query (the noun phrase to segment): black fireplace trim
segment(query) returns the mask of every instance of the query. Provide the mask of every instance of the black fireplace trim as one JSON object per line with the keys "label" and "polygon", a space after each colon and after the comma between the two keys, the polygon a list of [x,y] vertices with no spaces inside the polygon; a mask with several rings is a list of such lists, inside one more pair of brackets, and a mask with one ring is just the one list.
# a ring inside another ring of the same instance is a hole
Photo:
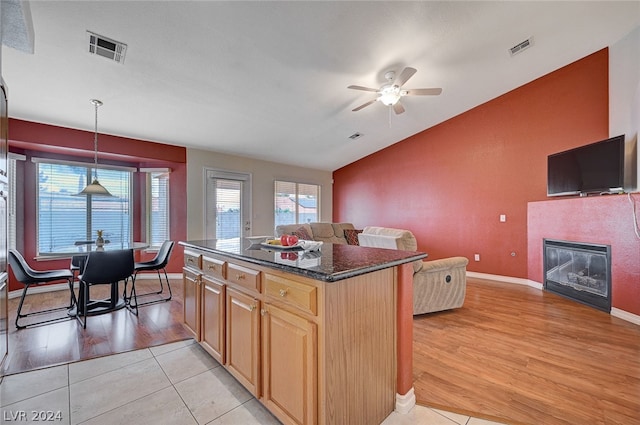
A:
{"label": "black fireplace trim", "polygon": [[[612,286],[611,271],[612,267],[611,258],[611,246],[599,244],[576,242],[543,238],[543,270],[544,290],[552,292],[563,297],[598,309],[607,313],[611,312]],[[580,250],[585,250],[585,246],[601,252],[606,255],[608,265],[607,272],[608,292],[608,297],[604,297],[584,291],[578,291],[570,287],[556,283],[547,279],[547,259],[546,250],[547,242],[556,243],[568,248]],[[575,297],[575,292],[580,292],[581,299]]]}

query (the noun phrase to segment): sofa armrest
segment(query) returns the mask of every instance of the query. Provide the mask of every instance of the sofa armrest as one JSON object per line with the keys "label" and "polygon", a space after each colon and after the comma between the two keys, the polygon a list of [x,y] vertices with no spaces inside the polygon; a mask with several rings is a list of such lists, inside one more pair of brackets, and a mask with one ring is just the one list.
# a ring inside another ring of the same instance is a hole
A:
{"label": "sofa armrest", "polygon": [[414,286],[413,303],[413,314],[415,315],[457,308],[463,306],[466,290],[466,266],[468,263],[468,259],[464,257],[453,257],[429,261],[424,261],[422,269],[414,274],[413,281]]}

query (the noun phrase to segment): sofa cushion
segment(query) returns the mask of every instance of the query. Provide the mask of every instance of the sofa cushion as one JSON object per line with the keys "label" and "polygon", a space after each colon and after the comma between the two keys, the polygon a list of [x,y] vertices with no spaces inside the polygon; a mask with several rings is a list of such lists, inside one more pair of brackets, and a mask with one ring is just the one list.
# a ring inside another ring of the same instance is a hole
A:
{"label": "sofa cushion", "polygon": [[284,234],[291,234],[301,228],[304,228],[307,232],[313,239],[313,233],[309,224],[307,222],[302,224],[292,224],[280,225],[276,226],[276,236],[278,237]]}
{"label": "sofa cushion", "polygon": [[345,232],[345,230],[355,230],[355,229],[352,223],[332,223],[332,227],[334,228],[334,236],[341,241],[337,243],[342,243],[346,244],[347,242]]}
{"label": "sofa cushion", "polygon": [[344,232],[345,229],[354,229],[353,223],[339,223],[315,222],[313,223],[278,225],[275,230],[277,238],[278,237],[284,234],[292,234],[298,231],[301,227],[305,229],[311,237],[312,240],[330,243],[347,244]]}
{"label": "sofa cushion", "polygon": [[310,233],[304,226],[301,226],[292,232],[292,235],[296,235],[299,239],[312,241],[313,239],[312,235]]}
{"label": "sofa cushion", "polygon": [[311,228],[313,233],[314,240],[318,241],[322,241],[327,243],[331,243],[346,244],[346,239],[344,239],[344,234],[341,230],[340,236],[336,235],[333,223],[325,222],[319,222],[315,223],[310,223]]}
{"label": "sofa cushion", "polygon": [[363,230],[355,229],[344,229],[344,235],[348,245],[359,245],[359,243],[358,234],[362,233]]}

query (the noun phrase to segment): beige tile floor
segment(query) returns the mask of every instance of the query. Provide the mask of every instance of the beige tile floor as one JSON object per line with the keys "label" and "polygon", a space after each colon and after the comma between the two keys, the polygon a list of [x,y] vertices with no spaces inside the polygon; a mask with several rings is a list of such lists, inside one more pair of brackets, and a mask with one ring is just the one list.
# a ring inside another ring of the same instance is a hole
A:
{"label": "beige tile floor", "polygon": [[[3,380],[0,386],[0,424],[52,423],[68,425],[75,424],[126,424],[131,425],[190,424],[226,425],[277,424],[281,423],[273,416],[223,368],[192,340],[175,343],[7,376]],[[419,406],[404,416],[393,412],[382,425],[488,425],[497,423]]]}

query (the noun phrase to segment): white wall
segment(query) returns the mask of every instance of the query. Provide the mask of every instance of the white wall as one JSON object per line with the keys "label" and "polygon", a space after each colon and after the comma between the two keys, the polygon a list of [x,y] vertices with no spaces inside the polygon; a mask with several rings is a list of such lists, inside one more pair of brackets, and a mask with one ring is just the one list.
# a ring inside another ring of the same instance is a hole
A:
{"label": "white wall", "polygon": [[252,235],[270,235],[274,233],[274,180],[294,181],[302,183],[316,184],[321,186],[320,202],[321,206],[320,217],[321,221],[332,221],[332,175],[331,171],[316,170],[241,157],[194,149],[187,149],[187,215],[189,219],[187,225],[187,238],[192,241],[205,238],[204,219],[204,176],[206,168],[252,174]]}
{"label": "white wall", "polygon": [[[640,26],[638,26],[624,38],[609,47],[609,126],[610,136],[625,134],[627,143],[627,155],[625,167],[625,189],[633,191],[637,191],[640,187],[640,172],[638,172],[638,164],[640,164],[640,150],[638,146],[638,136],[640,129]],[[631,157],[636,157],[635,164]]]}

